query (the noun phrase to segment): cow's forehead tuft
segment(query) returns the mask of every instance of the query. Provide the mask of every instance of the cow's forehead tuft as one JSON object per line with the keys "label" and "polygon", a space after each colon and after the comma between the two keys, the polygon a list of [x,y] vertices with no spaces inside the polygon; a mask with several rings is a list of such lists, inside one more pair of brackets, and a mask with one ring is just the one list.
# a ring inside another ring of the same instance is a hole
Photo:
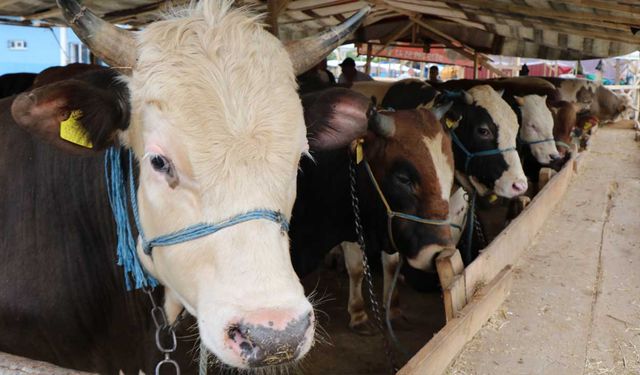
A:
{"label": "cow's forehead tuft", "polygon": [[516,115],[510,107],[500,96],[494,89],[487,85],[482,85],[471,88],[468,92],[473,98],[476,105],[485,109],[498,128],[498,144],[500,148],[514,147],[518,130],[518,124]]}

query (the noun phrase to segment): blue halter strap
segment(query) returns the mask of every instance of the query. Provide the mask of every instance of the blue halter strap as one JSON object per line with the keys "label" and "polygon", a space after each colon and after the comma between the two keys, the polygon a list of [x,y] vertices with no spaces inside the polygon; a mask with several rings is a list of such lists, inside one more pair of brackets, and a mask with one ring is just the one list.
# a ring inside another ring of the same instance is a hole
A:
{"label": "blue halter strap", "polygon": [[[135,289],[147,286],[157,286],[157,281],[143,271],[136,253],[136,244],[133,238],[128,212],[124,176],[121,165],[121,150],[117,148],[110,148],[107,152],[105,160],[105,172],[107,181],[109,197],[117,227],[118,241],[118,264],[124,267],[127,290],[131,290],[131,277],[135,283]],[[234,225],[253,220],[266,220],[274,222],[279,225],[282,232],[287,232],[289,228],[289,223],[285,215],[277,211],[266,209],[258,209],[239,214],[223,220],[217,223],[198,223],[174,232],[149,239],[145,237],[140,221],[137,202],[133,168],[133,154],[129,150],[129,193],[131,207],[144,253],[151,256],[153,247],[170,246],[207,236]]]}
{"label": "blue halter strap", "polygon": [[460,140],[455,133],[455,131],[451,131],[450,134],[454,144],[466,155],[464,173],[467,174],[469,165],[471,160],[475,157],[479,157],[495,155],[511,151],[516,151],[516,147],[511,147],[503,149],[495,149],[480,151],[473,153],[469,151],[463,144]]}
{"label": "blue halter strap", "polygon": [[441,226],[450,226],[461,230],[460,226],[454,223],[451,223],[449,219],[441,220],[443,219],[428,219],[413,215],[395,211],[392,210],[386,198],[374,176],[369,164],[366,160],[363,160],[364,167],[385,208],[387,215],[387,227],[389,239],[394,251],[398,252],[399,251],[394,240],[392,228],[392,221],[394,217],[396,217],[422,224]]}

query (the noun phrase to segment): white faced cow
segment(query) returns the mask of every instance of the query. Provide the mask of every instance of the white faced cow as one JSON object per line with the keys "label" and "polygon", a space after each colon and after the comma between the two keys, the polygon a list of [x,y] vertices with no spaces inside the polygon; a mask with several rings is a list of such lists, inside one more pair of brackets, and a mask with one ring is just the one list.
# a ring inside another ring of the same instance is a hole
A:
{"label": "white faced cow", "polygon": [[[148,238],[170,233],[197,223],[215,223],[235,215],[257,209],[276,210],[289,219],[296,195],[296,178],[300,156],[308,150],[302,105],[296,91],[295,73],[306,71],[354,30],[367,12],[362,10],[342,25],[319,36],[284,46],[256,22],[257,17],[244,9],[233,9],[231,1],[206,0],[167,19],[153,23],[137,34],[113,27],[73,0],[58,0],[66,20],[93,52],[126,75],[115,77],[98,90],[96,81],[72,80],[33,91],[16,98],[11,111],[18,125],[69,151],[88,151],[58,138],[60,124],[73,110],[82,110],[80,119],[97,151],[116,143],[132,150],[139,167],[138,198],[141,228]],[[183,305],[197,320],[202,342],[225,364],[242,368],[270,366],[302,358],[313,344],[315,321],[313,310],[292,267],[289,252],[289,239],[279,224],[266,220],[251,220],[195,240],[156,248],[149,257],[138,243],[138,254],[147,270],[167,289],[165,306],[173,319]]]}

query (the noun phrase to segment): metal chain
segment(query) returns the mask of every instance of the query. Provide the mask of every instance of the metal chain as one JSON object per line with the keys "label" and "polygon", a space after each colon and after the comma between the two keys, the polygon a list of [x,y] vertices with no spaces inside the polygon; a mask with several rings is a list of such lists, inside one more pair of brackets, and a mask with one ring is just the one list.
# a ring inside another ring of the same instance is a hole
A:
{"label": "metal chain", "polygon": [[171,353],[175,352],[177,345],[177,339],[175,333],[174,327],[168,323],[164,309],[156,303],[153,293],[153,288],[148,287],[144,287],[143,290],[149,297],[152,304],[151,315],[153,321],[156,328],[155,335],[156,346],[159,351],[164,354],[164,358],[158,362],[155,368],[155,375],[159,375],[162,368],[165,367],[170,367],[174,368],[175,374],[180,375],[181,372],[178,363],[174,360],[170,358]]}
{"label": "metal chain", "polygon": [[475,231],[478,238],[481,244],[480,247],[483,248],[487,246],[488,244],[485,237],[481,222],[480,222],[476,211],[475,209],[473,213],[474,227]]}
{"label": "metal chain", "polygon": [[370,305],[373,312],[376,325],[382,335],[385,352],[391,369],[391,373],[394,374],[397,372],[398,368],[395,363],[392,349],[384,328],[381,309],[374,290],[372,277],[366,252],[366,248],[360,214],[359,199],[357,194],[356,181],[356,164],[352,157],[349,167],[350,179],[350,191],[355,223],[355,229],[357,237],[357,241],[362,251],[362,260],[364,276],[366,282]]}

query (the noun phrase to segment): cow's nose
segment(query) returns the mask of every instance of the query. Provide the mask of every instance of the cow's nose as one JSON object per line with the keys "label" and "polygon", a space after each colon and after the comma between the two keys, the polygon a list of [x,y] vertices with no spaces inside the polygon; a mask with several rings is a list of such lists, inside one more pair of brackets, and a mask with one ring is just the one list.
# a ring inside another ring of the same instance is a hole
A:
{"label": "cow's nose", "polygon": [[556,161],[562,158],[562,156],[558,153],[552,153],[554,154],[550,154],[549,157],[552,162],[555,161]]}
{"label": "cow's nose", "polygon": [[250,320],[244,319],[228,326],[226,344],[240,360],[252,368],[277,365],[283,363],[293,361],[306,352],[303,348],[308,346],[313,339],[314,325],[314,315],[312,311],[301,315],[293,319],[287,319],[288,314],[278,311],[263,311],[252,315]]}
{"label": "cow's nose", "polygon": [[527,191],[528,185],[526,181],[517,181],[512,184],[512,187],[515,193],[516,192],[518,194],[522,194]]}

